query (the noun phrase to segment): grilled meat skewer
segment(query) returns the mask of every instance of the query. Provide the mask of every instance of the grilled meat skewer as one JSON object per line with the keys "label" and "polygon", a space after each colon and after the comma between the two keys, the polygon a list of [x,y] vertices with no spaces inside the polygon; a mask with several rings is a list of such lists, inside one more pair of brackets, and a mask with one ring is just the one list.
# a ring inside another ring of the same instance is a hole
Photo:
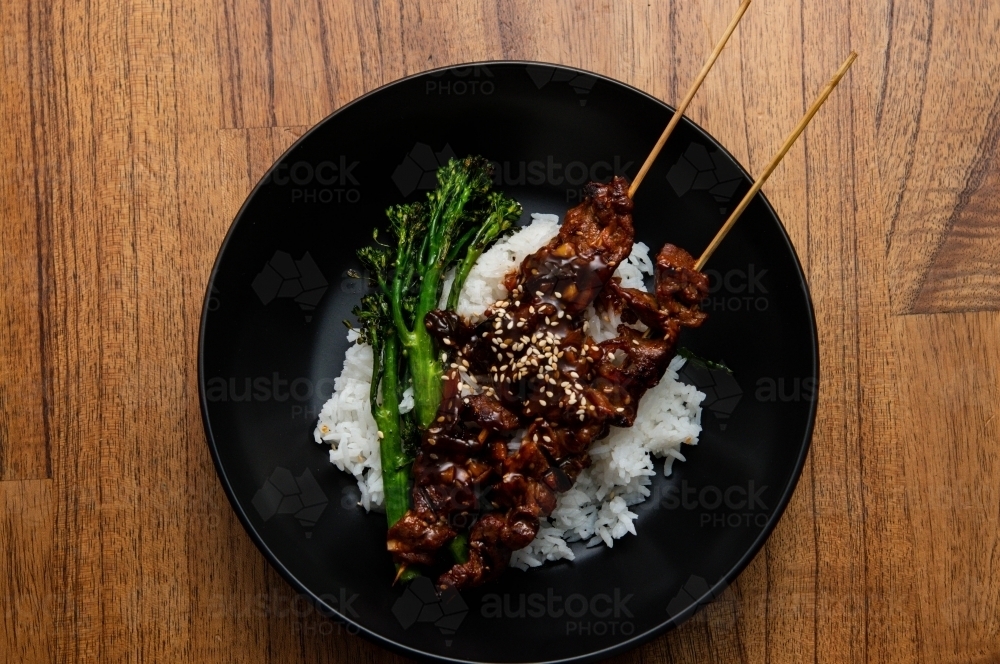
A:
{"label": "grilled meat skewer", "polygon": [[[588,183],[584,202],[568,211],[557,236],[528,258],[505,281],[509,296],[486,311],[484,321],[472,327],[452,312],[435,311],[427,315],[426,326],[442,348],[454,349],[444,380],[444,395],[435,421],[422,435],[421,449],[413,465],[413,507],[389,530],[388,547],[397,563],[434,566],[446,544],[470,525],[468,560],[455,564],[438,578],[439,586],[474,587],[494,578],[506,568],[512,552],[529,544],[538,532],[540,520],[553,512],[557,494],[570,489],[580,472],[591,464],[587,451],[591,443],[607,435],[610,426],[631,427],[642,395],[659,381],[672,358],[678,334],[683,327],[698,327],[706,316],[697,306],[707,293],[707,277],[693,269],[694,260],[686,251],[667,244],[657,256],[654,294],[621,287],[611,275],[630,253],[634,237],[627,180],[617,176],[608,184]],[[590,304],[618,309],[626,323],[643,322],[654,334],[649,338],[623,322],[614,339],[597,343],[588,333],[585,312]],[[513,432],[525,429],[519,445],[507,444]]]}

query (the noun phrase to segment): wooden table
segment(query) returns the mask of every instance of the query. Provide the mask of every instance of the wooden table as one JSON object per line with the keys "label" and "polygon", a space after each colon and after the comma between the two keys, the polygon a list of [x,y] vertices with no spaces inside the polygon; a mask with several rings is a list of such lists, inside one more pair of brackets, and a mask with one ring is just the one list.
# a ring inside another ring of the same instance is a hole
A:
{"label": "wooden table", "polygon": [[[197,404],[196,339],[206,279],[222,238],[245,195],[270,164],[305,129],[362,93],[403,76],[441,65],[494,58],[534,59],[583,67],[627,82],[671,103],[678,101],[735,8],[735,0],[665,1],[410,0],[73,2],[10,0],[0,3],[3,81],[0,85],[0,363],[0,659],[7,661],[355,662],[399,659],[293,603],[293,593],[253,546],[230,509],[211,465]],[[851,47],[861,54],[854,69],[766,187],[807,269],[818,318],[823,368],[818,419],[810,458],[788,510],[764,549],[727,592],[695,620],[616,661],[996,662],[1000,655],[1000,241],[1000,4],[993,0],[757,0],[688,113],[758,171]]]}

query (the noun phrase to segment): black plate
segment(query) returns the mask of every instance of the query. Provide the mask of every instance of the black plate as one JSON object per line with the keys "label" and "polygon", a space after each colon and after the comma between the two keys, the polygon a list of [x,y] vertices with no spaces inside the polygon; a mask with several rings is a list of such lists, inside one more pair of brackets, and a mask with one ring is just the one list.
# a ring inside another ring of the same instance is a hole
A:
{"label": "black plate", "polygon": [[[201,326],[199,375],[204,423],[218,473],[236,512],[256,545],[292,586],[367,637],[406,654],[450,660],[511,662],[596,659],[633,646],[685,620],[722,590],[750,561],[776,524],[798,479],[813,427],[818,365],[817,338],[808,290],[796,255],[773,209],[762,195],[757,197],[708,265],[714,291],[705,306],[712,317],[681,343],[705,358],[725,360],[734,374],[688,366],[681,375],[707,393],[701,441],[668,478],[655,478],[652,498],[638,507],[638,537],[626,536],[611,549],[580,550],[577,559],[526,572],[510,570],[500,580],[445,605],[390,584],[394,572],[385,548],[385,519],[357,508],[356,482],[328,463],[326,448],[312,442],[316,414],[332,390],[347,346],[343,321],[359,298],[359,282],[346,276],[388,205],[424,196],[438,164],[449,155],[482,154],[497,162],[500,185],[529,211],[560,213],[576,203],[586,179],[634,174],[673,112],[667,105],[624,84],[583,71],[536,63],[502,62],[442,69],[401,80],[362,97],[322,121],[286,152],[252,192],[230,229],[212,273]],[[667,240],[699,253],[752,182],[730,154],[704,131],[686,119],[678,127],[635,198],[636,237],[655,249]]]}

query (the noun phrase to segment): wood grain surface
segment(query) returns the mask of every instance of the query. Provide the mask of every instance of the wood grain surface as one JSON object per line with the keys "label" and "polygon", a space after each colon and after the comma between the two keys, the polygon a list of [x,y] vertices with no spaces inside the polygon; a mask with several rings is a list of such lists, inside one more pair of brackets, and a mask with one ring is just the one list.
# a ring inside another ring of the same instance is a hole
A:
{"label": "wood grain surface", "polygon": [[[307,128],[356,96],[402,76],[445,64],[500,58],[533,59],[582,67],[627,82],[673,104],[681,97],[737,5],[736,0],[308,0],[160,0],[91,2],[8,0],[0,4],[0,267],[0,626],[0,662],[369,662],[401,660],[309,611],[289,611],[295,593],[266,564],[231,512],[210,462],[197,402],[196,342],[202,299],[213,259],[235,212],[266,167]],[[766,186],[807,270],[817,315],[823,370],[816,434],[803,476],[784,517],[763,550],[722,597],[683,627],[615,660],[619,662],[1000,662],[1000,255],[1000,4],[992,0],[756,0],[688,112],[752,170],[761,168],[812,97],[852,48],[861,54],[852,72]]]}

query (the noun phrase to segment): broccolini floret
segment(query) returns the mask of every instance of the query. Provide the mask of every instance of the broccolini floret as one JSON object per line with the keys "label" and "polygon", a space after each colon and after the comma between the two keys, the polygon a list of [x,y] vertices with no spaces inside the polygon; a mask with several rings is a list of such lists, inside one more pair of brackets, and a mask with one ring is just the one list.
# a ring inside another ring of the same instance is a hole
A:
{"label": "broccolini floret", "polygon": [[437,171],[438,188],[428,194],[425,202],[392,206],[387,212],[391,240],[390,245],[371,250],[392,270],[372,268],[382,291],[388,299],[398,339],[406,356],[414,391],[416,424],[425,429],[434,420],[441,397],[442,362],[432,340],[424,325],[425,315],[439,305],[445,275],[453,266],[458,268],[455,284],[449,294],[448,303],[453,308],[469,270],[485,249],[511,227],[522,211],[519,203],[498,192],[489,193],[493,171],[488,161],[481,157],[469,157],[459,160],[453,159]]}
{"label": "broccolini floret", "polygon": [[[391,527],[407,510],[410,503],[410,467],[419,438],[418,428],[427,428],[435,418],[441,398],[442,358],[424,324],[425,315],[439,306],[446,273],[455,268],[455,278],[447,297],[447,308],[454,310],[462,288],[475,262],[490,245],[509,231],[522,212],[519,203],[499,192],[489,192],[493,169],[483,157],[469,157],[451,161],[437,171],[438,187],[427,195],[427,201],[391,206],[386,212],[389,224],[387,241],[382,243],[377,228],[373,235],[374,243],[357,252],[376,287],[354,311],[360,325],[359,340],[372,346],[374,358],[370,399],[372,412],[378,427],[387,519]],[[399,411],[403,391],[409,381],[413,385],[415,406],[412,414],[401,415]]]}

